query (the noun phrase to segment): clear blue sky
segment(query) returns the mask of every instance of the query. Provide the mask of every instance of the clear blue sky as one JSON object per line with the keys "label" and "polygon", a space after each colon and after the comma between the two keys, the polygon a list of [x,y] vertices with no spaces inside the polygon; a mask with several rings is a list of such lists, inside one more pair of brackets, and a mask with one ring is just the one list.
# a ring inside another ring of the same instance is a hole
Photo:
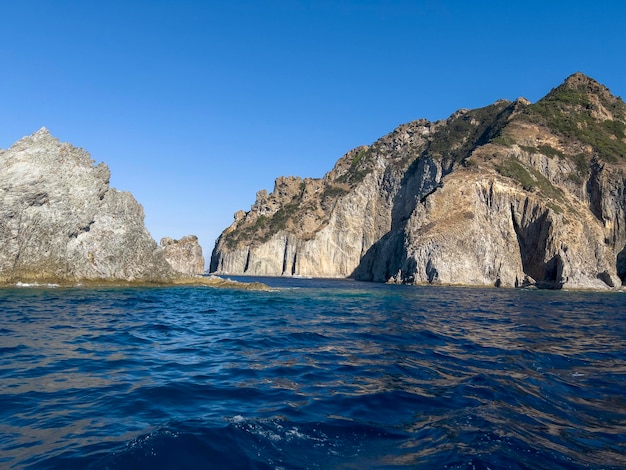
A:
{"label": "clear blue sky", "polygon": [[199,235],[207,261],[217,235],[231,223],[235,210],[249,210],[259,189],[272,189],[274,178],[283,175],[322,177],[345,152],[361,144],[369,144],[401,124],[418,118],[443,119],[459,108],[481,107],[501,98],[514,99],[522,95],[534,102],[578,70],[607,85],[615,95],[626,95],[626,1],[439,1],[327,0],[307,1],[75,0],[5,0],[0,2],[0,149],[44,126],[62,141],[87,149],[97,162],[104,161],[112,170],[111,186],[131,192],[144,207],[148,229],[157,241],[164,236],[178,238],[190,233]]}

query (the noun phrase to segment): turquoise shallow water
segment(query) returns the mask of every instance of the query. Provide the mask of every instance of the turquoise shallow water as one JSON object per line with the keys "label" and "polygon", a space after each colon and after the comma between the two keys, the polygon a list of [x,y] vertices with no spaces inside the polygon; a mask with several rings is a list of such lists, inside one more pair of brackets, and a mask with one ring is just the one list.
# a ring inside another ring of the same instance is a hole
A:
{"label": "turquoise shallow water", "polygon": [[265,279],[281,289],[268,293],[197,287],[110,289],[17,288],[0,290],[0,468],[90,468],[99,469],[168,468],[344,468],[569,469],[626,468],[626,294],[393,286],[342,281]]}

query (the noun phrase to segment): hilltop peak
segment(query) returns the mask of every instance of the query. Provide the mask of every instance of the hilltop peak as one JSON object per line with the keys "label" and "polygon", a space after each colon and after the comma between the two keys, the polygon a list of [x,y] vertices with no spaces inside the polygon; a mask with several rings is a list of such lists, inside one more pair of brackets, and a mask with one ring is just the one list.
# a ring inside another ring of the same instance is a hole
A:
{"label": "hilltop peak", "polygon": [[38,130],[31,135],[26,137],[29,138],[33,140],[36,140],[54,138],[47,128],[44,126]]}
{"label": "hilltop peak", "polygon": [[578,86],[582,84],[589,84],[600,85],[597,81],[581,72],[575,72],[569,76],[565,79],[564,83],[571,86]]}
{"label": "hilltop peak", "polygon": [[561,86],[556,89],[566,88],[575,91],[590,94],[598,95],[599,97],[610,98],[614,98],[608,88],[594,79],[580,72],[576,72],[568,77]]}
{"label": "hilltop peak", "polygon": [[24,136],[16,142],[10,147],[16,149],[24,147],[32,147],[33,145],[44,146],[60,142],[57,138],[52,135],[46,127],[41,127],[40,129],[29,135]]}

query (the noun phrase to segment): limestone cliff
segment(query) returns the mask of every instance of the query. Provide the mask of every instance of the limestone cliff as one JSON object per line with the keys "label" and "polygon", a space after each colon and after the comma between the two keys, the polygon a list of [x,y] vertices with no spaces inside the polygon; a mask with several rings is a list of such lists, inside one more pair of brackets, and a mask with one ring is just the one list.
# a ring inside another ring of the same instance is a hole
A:
{"label": "limestone cliff", "polygon": [[193,235],[188,235],[179,240],[175,240],[169,237],[162,238],[160,242],[161,247],[166,260],[175,271],[188,275],[200,275],[204,273],[204,267],[205,261],[203,255],[201,246],[199,245],[197,236]]}
{"label": "limestone cliff", "polygon": [[385,282],[511,286],[532,285],[550,288],[617,288],[626,282],[626,104],[594,80],[577,72],[534,105],[522,98],[512,102],[502,100],[481,109],[457,111],[445,121],[431,122],[422,119],[401,126],[371,145],[349,151],[323,179],[278,178],[273,192],[260,191],[250,211],[236,213],[234,223],[222,233],[215,246],[211,261],[211,271],[230,274],[344,277]]}
{"label": "limestone cliff", "polygon": [[130,193],[117,191],[109,186],[110,171],[104,163],[95,165],[86,151],[53,138],[46,129],[42,128],[31,136],[23,138],[7,150],[0,150],[0,283],[23,281],[115,281],[161,282],[171,279],[176,275],[145,227],[143,210]]}

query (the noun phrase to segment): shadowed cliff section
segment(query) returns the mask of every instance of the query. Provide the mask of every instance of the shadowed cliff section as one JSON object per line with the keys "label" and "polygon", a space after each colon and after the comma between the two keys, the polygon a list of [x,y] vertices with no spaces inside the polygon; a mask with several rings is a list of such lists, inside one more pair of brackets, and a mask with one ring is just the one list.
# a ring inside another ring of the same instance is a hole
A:
{"label": "shadowed cliff section", "polygon": [[402,125],[371,145],[350,150],[323,179],[278,178],[273,193],[260,192],[250,211],[237,213],[233,224],[221,234],[212,253],[211,270],[222,273],[337,277],[410,284],[433,283],[475,285],[608,289],[621,286],[626,276],[626,173],[626,105],[603,85],[578,72],[533,104],[522,98],[512,102],[502,100],[484,108],[458,111],[445,121],[431,122],[423,119]]}
{"label": "shadowed cliff section", "polygon": [[[407,256],[404,244],[405,239],[404,234],[407,225],[418,204],[424,203],[428,196],[443,186],[446,176],[452,172],[457,165],[463,165],[473,149],[485,143],[498,134],[518,104],[501,101],[493,105],[476,110],[461,110],[450,117],[444,125],[438,127],[420,155],[406,168],[395,196],[391,212],[391,230],[370,247],[351,276],[357,279],[381,282],[387,281],[398,273]],[[430,283],[438,277],[432,267],[426,266]],[[403,282],[413,282],[414,278],[410,273],[403,277]]]}

